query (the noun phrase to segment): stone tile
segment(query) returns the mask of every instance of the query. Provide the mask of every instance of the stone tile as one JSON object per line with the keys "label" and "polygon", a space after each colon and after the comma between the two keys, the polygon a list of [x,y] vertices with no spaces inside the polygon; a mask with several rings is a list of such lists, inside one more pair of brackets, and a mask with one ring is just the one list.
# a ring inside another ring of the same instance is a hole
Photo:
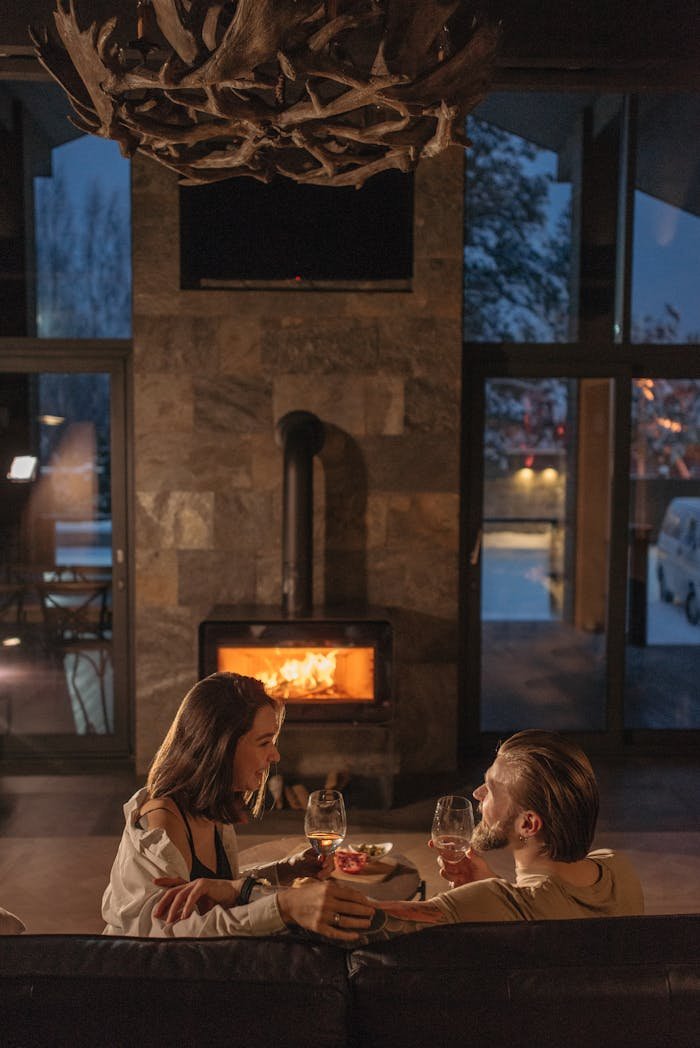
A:
{"label": "stone tile", "polygon": [[394,648],[395,656],[399,664],[430,663],[446,662],[455,664],[458,656],[459,640],[459,624],[457,616],[445,615],[441,609],[432,614],[414,610],[408,607],[392,608],[392,622],[394,626]]}
{"label": "stone tile", "polygon": [[437,612],[443,615],[456,617],[458,612],[458,554],[448,551],[432,549],[418,552],[414,549],[407,561],[404,600],[404,604],[415,611],[422,612]]}
{"label": "stone tile", "polygon": [[365,386],[363,378],[347,377],[311,372],[303,374],[276,373],[273,382],[273,412],[275,420],[279,420],[286,413],[293,410],[305,410],[314,413],[323,421],[330,420],[336,426],[354,435],[363,435],[366,429],[365,412]]}
{"label": "stone tile", "polygon": [[216,341],[221,373],[225,375],[246,375],[259,376],[263,371],[261,357],[261,329],[263,316],[250,319],[227,315],[216,319]]}
{"label": "stone tile", "polygon": [[251,468],[252,486],[257,490],[265,489],[275,491],[281,499],[281,492],[283,477],[283,453],[274,438],[272,429],[269,435],[257,434],[251,443]]}
{"label": "stone tile", "polygon": [[425,378],[409,379],[406,384],[405,397],[405,413],[406,429],[413,432],[452,433],[458,440],[460,427],[460,394],[458,386],[446,385]]}
{"label": "stone tile", "polygon": [[218,491],[214,497],[214,539],[212,548],[222,551],[234,551],[240,555],[245,550],[252,558],[259,549],[274,548],[280,533],[278,510],[269,491]]}
{"label": "stone tile", "polygon": [[175,491],[158,493],[136,491],[136,534],[138,544],[150,548],[213,549],[214,523],[214,495],[210,492],[189,492]]}
{"label": "stone tile", "polygon": [[205,615],[214,604],[223,603],[255,603],[255,562],[247,552],[237,553],[222,551],[180,550],[177,555],[178,602],[182,605],[188,605]]}
{"label": "stone tile", "polygon": [[403,498],[404,505],[389,505],[387,513],[387,541],[391,544],[447,549],[457,552],[459,548],[459,494],[450,492],[423,492]]}
{"label": "stone tile", "polygon": [[137,451],[139,441],[149,433],[174,434],[188,434],[192,432],[194,416],[194,394],[192,378],[188,375],[173,375],[168,372],[140,374],[135,386],[134,403],[134,426]]}
{"label": "stone tile", "polygon": [[218,491],[230,488],[239,489],[249,489],[254,486],[251,436],[247,434],[235,434],[225,443],[213,436],[198,433],[187,451],[187,460],[192,480],[190,485],[194,490],[209,491]]}
{"label": "stone tile", "polygon": [[404,430],[405,402],[403,380],[389,376],[379,375],[364,379],[365,395],[365,425],[364,432],[370,435],[401,435]]}
{"label": "stone tile", "polygon": [[172,607],[178,604],[178,568],[177,551],[173,549],[148,549],[142,546],[137,546],[135,557],[135,571],[136,601],[141,606],[150,606]]}
{"label": "stone tile", "polygon": [[255,601],[258,605],[280,607],[282,598],[282,584],[281,549],[278,542],[274,548],[259,550],[254,554],[254,561],[256,577],[255,588]]}
{"label": "stone tile", "polygon": [[383,318],[378,321],[380,340],[380,365],[384,370],[417,378],[429,379],[436,383],[459,385],[461,370],[462,334],[459,318],[402,315],[396,318]]}
{"label": "stone tile", "polygon": [[343,493],[337,492],[335,498],[329,491],[326,500],[325,533],[325,542],[327,550],[364,550],[367,545],[366,509],[367,497],[365,492],[351,489]]}
{"label": "stone tile", "polygon": [[351,372],[358,373],[376,370],[379,350],[377,329],[373,323],[359,322],[349,316],[329,321],[313,321],[310,317],[299,326],[271,327],[263,332],[261,352],[263,366],[274,373],[301,373],[309,371],[330,374]]}
{"label": "stone tile", "polygon": [[427,433],[408,433],[401,437],[364,437],[359,442],[366,464],[368,490],[374,490],[409,492],[414,491],[457,491],[459,487],[459,441],[456,436],[448,433],[433,434]]}
{"label": "stone tile", "polygon": [[146,316],[136,315],[134,319],[134,368],[137,375],[150,372],[181,373],[191,376],[217,373],[219,369],[219,334],[220,322],[218,318],[182,317],[170,314],[163,316]]}
{"label": "stone tile", "polygon": [[[152,430],[139,435],[136,442],[134,467],[135,487],[139,490],[152,492],[174,490],[184,491],[194,489],[197,485],[197,478],[193,473],[190,461],[191,445],[187,446],[187,441],[183,434]],[[186,445],[183,453],[182,443]]]}
{"label": "stone tile", "polygon": [[219,438],[232,434],[249,433],[270,430],[272,423],[272,408],[271,385],[263,374],[254,378],[238,376],[221,376],[215,379],[196,377],[193,382],[194,408],[194,423],[198,433],[210,437],[215,436]]}
{"label": "stone tile", "polygon": [[[387,519],[392,497],[384,492],[368,492],[365,515],[366,541],[368,549],[382,548],[386,545],[387,533]],[[405,499],[406,505],[408,504],[408,497],[398,496]]]}
{"label": "stone tile", "polygon": [[402,771],[442,771],[456,768],[457,710],[457,668],[455,663],[420,663],[398,668],[398,698],[399,738]]}
{"label": "stone tile", "polygon": [[197,678],[198,664],[197,640],[200,617],[199,609],[138,607],[136,618],[136,664],[139,670],[135,700],[136,718],[136,770],[140,775],[145,772],[157,748],[160,744],[182,699]]}
{"label": "stone tile", "polygon": [[464,237],[464,151],[449,150],[419,166],[416,172],[414,231],[414,253],[415,257],[455,256],[461,259]]}
{"label": "stone tile", "polygon": [[407,560],[405,550],[385,549],[367,550],[366,561],[366,576],[367,598],[371,605],[389,605],[402,607],[405,603],[406,592]]}
{"label": "stone tile", "polygon": [[323,566],[324,595],[322,601],[330,606],[357,605],[361,606],[369,603],[377,603],[371,596],[368,585],[369,573],[367,563],[368,557],[363,549],[356,550],[326,550]]}

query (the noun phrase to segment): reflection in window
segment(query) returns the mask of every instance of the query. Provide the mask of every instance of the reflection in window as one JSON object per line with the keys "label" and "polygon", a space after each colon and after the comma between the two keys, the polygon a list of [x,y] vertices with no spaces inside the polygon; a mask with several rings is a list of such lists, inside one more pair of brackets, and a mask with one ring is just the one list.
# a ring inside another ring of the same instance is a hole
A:
{"label": "reflection in window", "polygon": [[632,728],[665,729],[700,728],[700,705],[697,698],[700,638],[700,379],[636,379],[632,385],[630,544],[630,573],[628,593],[625,725]]}
{"label": "reflection in window", "polygon": [[540,379],[491,379],[486,384],[486,424],[484,436],[484,529],[482,571],[482,620],[501,621],[528,621],[560,619],[562,615],[563,554],[569,398],[566,381],[555,378]]}
{"label": "reflection in window", "polygon": [[[489,103],[489,119],[468,118],[467,132],[473,146],[467,152],[465,235],[465,338],[472,341],[566,341],[569,337],[569,272],[571,249],[571,185],[557,183],[558,154],[550,148],[542,148],[513,131],[519,123],[518,115],[510,110],[509,96],[495,96]],[[556,138],[553,122],[547,126]]]}
{"label": "reflection in window", "polygon": [[35,178],[35,233],[37,276],[37,332],[40,337],[114,338],[130,336],[131,293],[129,163],[121,158],[115,142],[84,136],[51,150],[51,177]]}
{"label": "reflection in window", "polygon": [[632,342],[677,343],[700,342],[700,299],[697,294],[698,274],[700,269],[700,180],[698,176],[697,127],[700,116],[697,95],[644,96],[639,98],[637,172],[634,211],[634,240],[632,302]]}
{"label": "reflection in window", "polygon": [[[35,736],[110,734],[114,731],[114,696],[112,666],[112,528],[110,482],[110,375],[102,373],[61,373],[23,374],[1,373],[0,378],[0,416],[3,420],[0,471],[0,676],[6,686],[0,698],[0,721],[6,733],[20,738]],[[14,482],[6,477],[8,460],[17,453],[33,455],[39,466],[32,476]]]}

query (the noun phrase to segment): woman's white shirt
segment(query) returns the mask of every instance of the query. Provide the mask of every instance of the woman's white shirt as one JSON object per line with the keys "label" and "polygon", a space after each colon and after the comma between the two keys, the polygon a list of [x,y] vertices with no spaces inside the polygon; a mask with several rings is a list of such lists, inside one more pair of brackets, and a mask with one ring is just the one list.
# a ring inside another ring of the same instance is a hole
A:
{"label": "woman's white shirt", "polygon": [[[153,911],[162,895],[163,889],[154,884],[154,878],[179,877],[188,882],[190,875],[184,857],[162,828],[144,829],[139,822],[139,811],[148,799],[148,792],[143,787],[124,805],[125,827],[102,902],[102,916],[107,923],[103,934],[156,937],[264,936],[286,930],[278,909],[276,894],[268,894],[244,906],[227,908],[217,904],[206,914],[193,913],[189,918],[170,924],[153,917]],[[237,838],[233,826],[225,825],[222,830],[222,842],[230,864],[233,879],[239,874]]]}

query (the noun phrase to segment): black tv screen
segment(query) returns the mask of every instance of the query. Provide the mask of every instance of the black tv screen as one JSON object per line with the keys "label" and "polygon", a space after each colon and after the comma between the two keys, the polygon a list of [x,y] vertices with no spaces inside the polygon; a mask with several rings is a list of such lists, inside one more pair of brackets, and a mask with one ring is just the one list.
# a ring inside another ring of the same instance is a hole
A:
{"label": "black tv screen", "polygon": [[297,285],[312,282],[377,281],[406,281],[412,277],[413,223],[413,175],[389,170],[370,178],[361,189],[302,185],[281,177],[267,184],[248,178],[234,178],[205,186],[180,188],[181,283],[184,288],[211,287],[220,283],[289,281]]}

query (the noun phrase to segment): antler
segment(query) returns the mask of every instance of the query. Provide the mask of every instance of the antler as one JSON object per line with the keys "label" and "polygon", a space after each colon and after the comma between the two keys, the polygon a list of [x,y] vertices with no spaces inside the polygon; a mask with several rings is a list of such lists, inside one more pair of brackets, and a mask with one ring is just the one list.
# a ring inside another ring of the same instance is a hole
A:
{"label": "antler", "polygon": [[465,0],[239,0],[235,4],[202,0],[152,0],[154,18],[148,38],[130,44],[119,31],[119,16],[80,30],[72,0],[57,0],[55,40],[46,30],[31,32],[38,59],[67,92],[81,129],[117,140],[127,156],[138,150],[178,172],[185,184],[198,184],[242,174],[268,181],[276,173],[306,183],[358,186],[381,169],[411,170],[421,157],[435,155],[452,144],[465,145],[463,117],[485,95],[500,36],[498,26],[473,24]]}

